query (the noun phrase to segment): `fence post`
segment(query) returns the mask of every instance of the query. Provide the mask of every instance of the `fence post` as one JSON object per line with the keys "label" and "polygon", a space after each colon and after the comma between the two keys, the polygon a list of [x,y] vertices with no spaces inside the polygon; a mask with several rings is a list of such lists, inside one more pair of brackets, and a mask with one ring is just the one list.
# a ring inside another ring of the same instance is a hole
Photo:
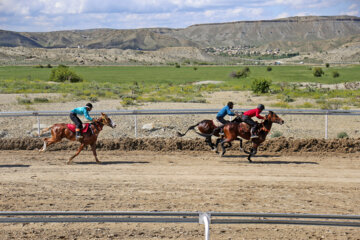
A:
{"label": "fence post", "polygon": [[325,139],[328,139],[328,111],[326,111],[325,118]]}
{"label": "fence post", "polygon": [[135,134],[135,138],[137,138],[137,116],[135,112],[133,113],[135,113],[134,116],[134,129],[135,133],[133,134]]}
{"label": "fence post", "polygon": [[37,118],[37,123],[38,133],[38,137],[40,137],[40,121],[39,114],[37,112],[33,112],[33,113]]}
{"label": "fence post", "polygon": [[210,213],[199,213],[199,222],[200,224],[204,224],[205,228],[205,240],[210,240],[210,230],[209,232],[210,224],[210,217],[211,217]]}

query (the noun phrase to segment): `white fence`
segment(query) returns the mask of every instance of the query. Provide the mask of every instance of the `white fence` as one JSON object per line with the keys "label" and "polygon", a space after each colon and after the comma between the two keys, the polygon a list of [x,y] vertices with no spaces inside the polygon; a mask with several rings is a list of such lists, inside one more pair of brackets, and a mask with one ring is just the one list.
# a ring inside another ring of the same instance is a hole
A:
{"label": "white fence", "polygon": [[[219,109],[154,109],[149,109],[147,110],[112,110],[92,111],[92,114],[99,114],[100,112],[104,112],[111,116],[129,116],[133,117],[133,123],[126,123],[129,124],[133,124],[134,134],[135,137],[138,137],[138,118],[141,116],[145,116],[174,115],[211,115],[215,116]],[[360,116],[360,111],[354,110],[315,110],[293,109],[269,109],[275,112],[279,115],[286,115],[317,116],[323,116],[323,135],[326,140],[328,138],[329,126],[329,116],[344,116],[349,117]],[[0,112],[0,117],[16,118],[23,117],[36,117],[37,121],[37,129],[40,133],[41,118],[46,117],[62,117],[70,115],[68,111],[25,111],[23,112]],[[234,109],[237,111],[242,112],[248,109]],[[315,123],[310,121],[310,125]],[[321,119],[317,119],[316,121],[321,121]],[[264,111],[265,114],[268,111]],[[347,125],[344,122],[343,125]],[[356,121],[360,121],[360,119]]]}
{"label": "white fence", "polygon": [[308,214],[260,213],[223,212],[142,212],[138,211],[134,212],[106,211],[41,211],[26,211],[22,212],[10,211],[2,211],[0,214],[0,223],[37,223],[41,222],[64,223],[80,222],[95,223],[115,222],[116,223],[126,222],[137,223],[197,223],[204,224],[205,228],[205,240],[210,240],[210,224],[270,224],[293,225],[308,225],[327,226],[350,227],[360,227],[360,215],[330,215]]}

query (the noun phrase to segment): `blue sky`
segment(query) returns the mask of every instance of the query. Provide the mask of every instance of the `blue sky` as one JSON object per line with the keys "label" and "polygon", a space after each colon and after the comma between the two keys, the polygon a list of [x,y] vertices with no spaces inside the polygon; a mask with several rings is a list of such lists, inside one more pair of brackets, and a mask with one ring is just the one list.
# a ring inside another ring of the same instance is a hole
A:
{"label": "blue sky", "polygon": [[132,0],[128,1],[120,0],[7,0],[0,0],[0,29],[23,32],[40,32],[64,30],[101,28],[128,29],[157,27],[184,28],[194,24],[228,22],[237,21],[266,20],[294,16],[305,16],[309,15],[322,16],[347,15],[360,17],[360,0]]}

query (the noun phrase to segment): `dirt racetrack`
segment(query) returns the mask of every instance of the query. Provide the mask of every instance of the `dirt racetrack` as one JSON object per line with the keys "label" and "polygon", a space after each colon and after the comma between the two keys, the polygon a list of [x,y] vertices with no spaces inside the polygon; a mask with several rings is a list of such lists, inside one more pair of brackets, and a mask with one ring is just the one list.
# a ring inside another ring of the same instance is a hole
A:
{"label": "dirt racetrack", "polygon": [[[252,163],[248,163],[244,154],[239,152],[236,145],[222,158],[207,150],[207,146],[201,140],[161,139],[124,139],[99,141],[98,157],[104,164],[96,165],[90,150],[83,151],[70,166],[65,164],[69,156],[73,154],[77,144],[65,141],[40,154],[36,149],[41,147],[41,140],[30,139],[0,139],[0,172],[0,211],[178,211],[261,212],[331,214],[360,215],[360,165],[359,140],[303,140],[285,139],[266,141]],[[30,224],[2,224],[0,230],[0,239],[204,239],[204,226],[199,224],[145,223],[32,223]],[[360,239],[360,228],[339,227],[267,225],[211,225],[211,239]]]}
{"label": "dirt racetrack", "polygon": [[[181,151],[185,150],[196,151],[209,151],[209,146],[204,142],[204,138],[191,139],[173,138],[119,138],[115,139],[100,139],[97,143],[97,149],[104,150],[118,150],[133,151],[137,150],[156,151]],[[281,137],[267,140],[259,147],[259,151],[276,152],[280,153],[285,152],[289,153],[296,152],[322,152],[355,153],[360,151],[360,139],[294,139]],[[0,139],[0,150],[35,150],[39,149],[43,146],[43,142],[41,138],[35,138],[28,137],[24,138],[18,138],[8,139],[6,138]],[[70,150],[76,150],[80,144],[65,140],[48,147],[47,151]],[[239,145],[238,141],[234,141],[232,149],[238,149]],[[244,146],[247,150],[251,147],[250,142],[245,141]]]}

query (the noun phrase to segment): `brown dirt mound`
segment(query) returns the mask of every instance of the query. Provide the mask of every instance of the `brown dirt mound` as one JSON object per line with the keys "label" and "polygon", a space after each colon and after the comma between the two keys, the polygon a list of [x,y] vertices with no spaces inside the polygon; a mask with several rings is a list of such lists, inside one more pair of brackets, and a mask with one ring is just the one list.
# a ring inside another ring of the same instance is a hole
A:
{"label": "brown dirt mound", "polygon": [[[158,151],[175,151],[179,150],[196,151],[208,151],[209,148],[203,139],[159,138],[141,138],[137,139],[131,138],[121,138],[117,139],[107,139],[99,140],[97,144],[97,148],[103,150],[118,150],[131,151],[135,150]],[[296,139],[279,138],[275,139],[271,139],[266,141],[260,146],[259,151],[274,152],[328,152],[351,153],[360,151],[360,139],[332,139],[328,140],[322,139]],[[42,148],[43,143],[42,139],[36,138],[15,138],[13,139],[0,139],[0,150],[33,150]],[[61,150],[75,150],[80,144],[65,140],[61,142],[48,147],[48,150],[52,151]],[[245,142],[245,147],[247,150],[250,146],[250,142]],[[235,141],[233,148],[238,148],[238,143]]]}

